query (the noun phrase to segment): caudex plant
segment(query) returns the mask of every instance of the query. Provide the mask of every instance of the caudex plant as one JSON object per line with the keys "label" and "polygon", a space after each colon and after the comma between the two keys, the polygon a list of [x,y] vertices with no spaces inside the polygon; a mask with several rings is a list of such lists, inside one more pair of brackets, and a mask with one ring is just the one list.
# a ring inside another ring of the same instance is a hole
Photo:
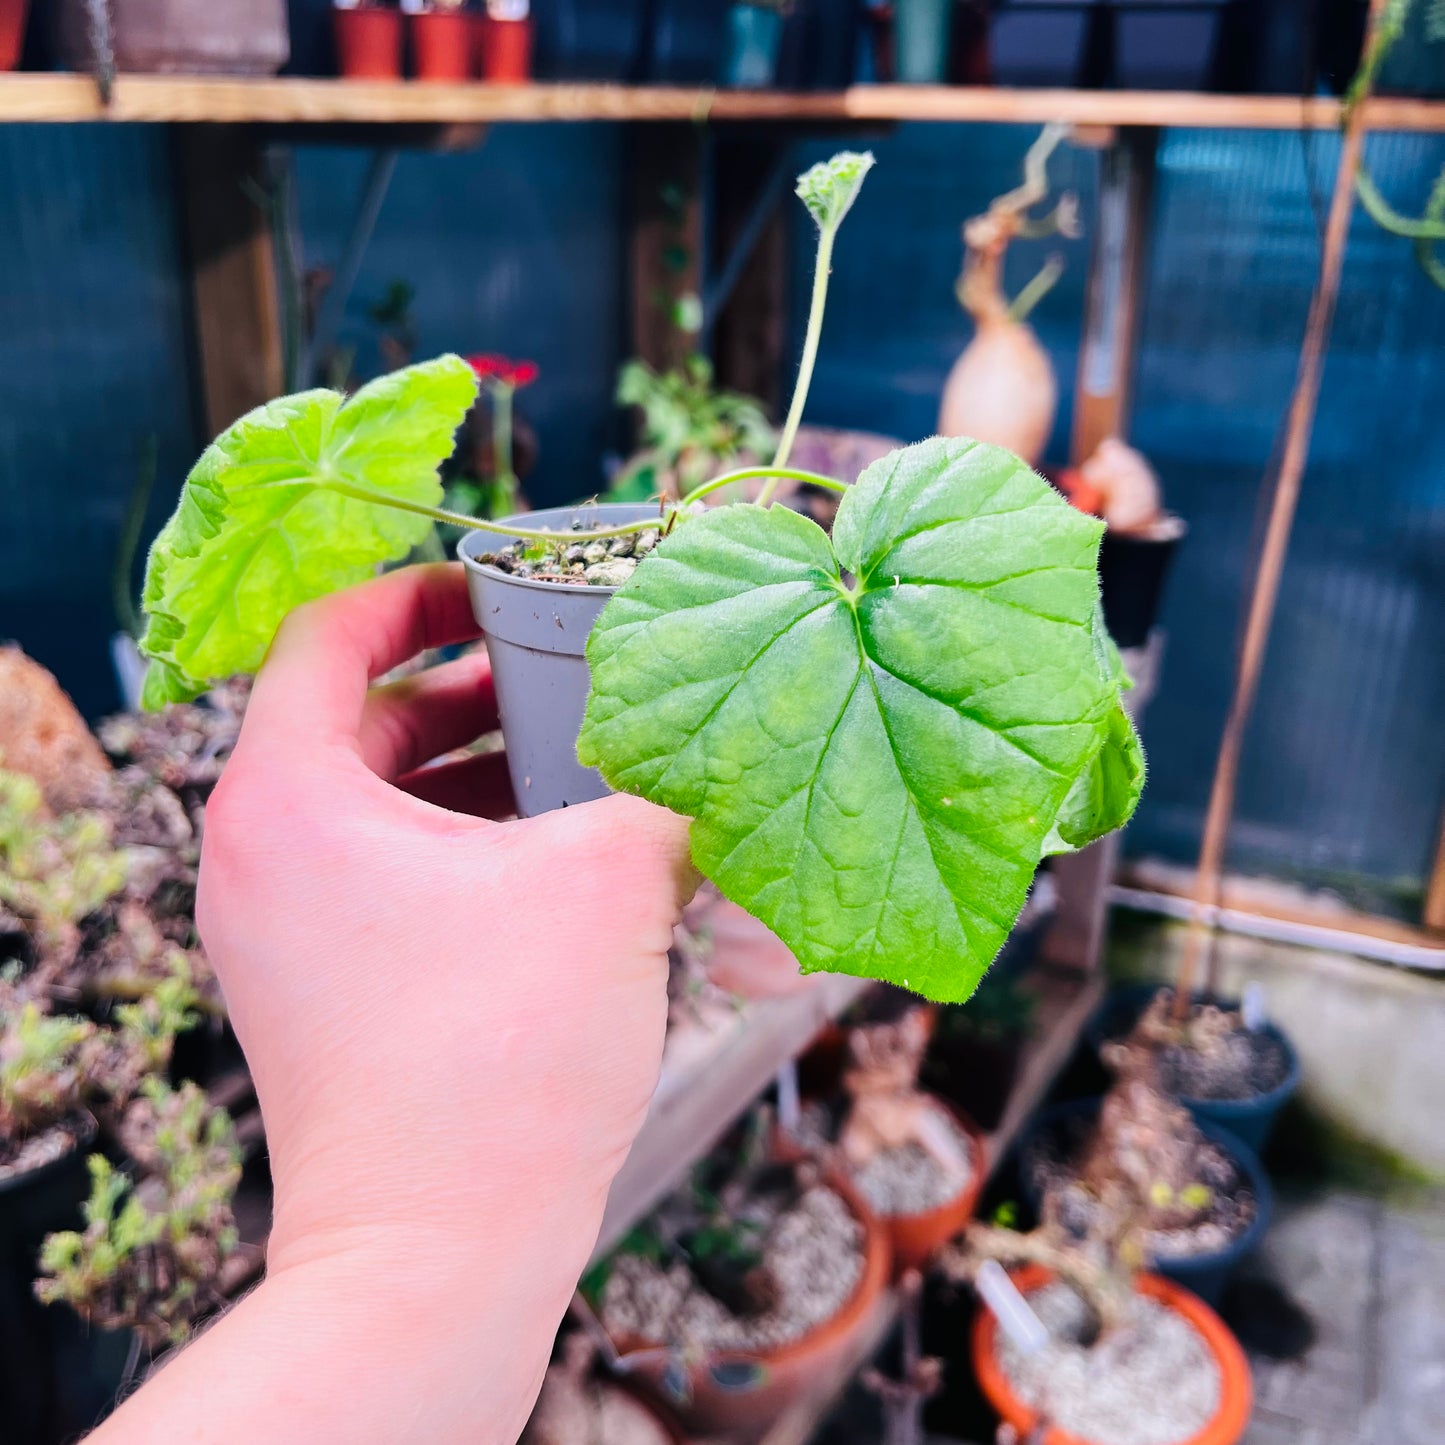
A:
{"label": "caudex plant", "polygon": [[[1128,820],[1143,782],[1143,755],[1119,697],[1129,682],[1102,623],[1096,568],[1102,524],[1072,508],[1021,460],[1001,448],[959,438],[932,438],[883,457],[852,485],[788,467],[819,345],[833,244],[873,162],[870,154],[843,153],[803,174],[796,189],[818,227],[818,260],[798,382],[772,465],[740,468],[699,484],[647,520],[588,531],[587,542],[662,533],[609,600],[587,643],[591,688],[577,756],[610,784],[691,817],[691,852],[702,874],[786,941],[802,967],[883,978],[940,1000],[966,1000],[1007,936],[1042,857],[1079,848]],[[435,520],[478,529],[555,554],[578,537],[443,512],[437,471],[475,394],[476,375],[459,357],[447,356],[377,379],[350,398],[322,389],[283,398],[242,417],[201,456],[150,556],[145,591],[148,707],[194,698],[211,680],[257,669],[282,618],[301,601],[369,577],[379,563],[406,554]],[[781,482],[811,483],[843,495],[831,533],[773,499]],[[764,481],[756,501],[698,509],[707,495],[754,477]]]}

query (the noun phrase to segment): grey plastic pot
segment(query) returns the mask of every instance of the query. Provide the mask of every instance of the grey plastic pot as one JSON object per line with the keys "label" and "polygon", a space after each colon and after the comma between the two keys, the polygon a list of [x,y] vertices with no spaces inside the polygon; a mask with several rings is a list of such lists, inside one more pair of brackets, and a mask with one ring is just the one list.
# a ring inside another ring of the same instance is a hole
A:
{"label": "grey plastic pot", "polygon": [[[463,539],[458,550],[466,569],[474,616],[486,635],[510,775],[520,816],[528,817],[605,796],[610,791],[599,774],[577,762],[576,749],[590,682],[585,653],[588,634],[616,588],[574,586],[514,577],[478,560],[506,543],[498,534],[473,532]],[[614,526],[657,516],[657,505],[613,503],[547,509],[501,520],[529,529],[566,531],[578,522]]]}

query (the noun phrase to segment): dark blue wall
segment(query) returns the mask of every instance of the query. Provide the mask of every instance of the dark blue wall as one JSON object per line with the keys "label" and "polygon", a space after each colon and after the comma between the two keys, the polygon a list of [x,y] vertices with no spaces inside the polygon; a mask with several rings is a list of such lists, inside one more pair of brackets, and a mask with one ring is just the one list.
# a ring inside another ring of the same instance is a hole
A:
{"label": "dark blue wall", "polygon": [[[1419,888],[1445,794],[1445,464],[1445,413],[1439,404],[1445,301],[1415,270],[1409,248],[1358,217],[1266,682],[1244,762],[1232,861],[1282,874],[1363,876],[1378,890]],[[167,511],[202,438],[169,140],[159,127],[7,126],[0,136],[0,628],[49,663],[92,714],[115,703],[106,650],[116,532],[147,437],[156,437],[161,468],[151,522]],[[1231,675],[1242,583],[1255,539],[1260,490],[1289,393],[1319,245],[1317,209],[1336,154],[1331,136],[1173,133],[1163,143],[1132,438],[1159,467],[1169,504],[1191,524],[1165,610],[1170,650],[1145,731],[1153,769],[1130,848],[1191,859]],[[342,331],[365,373],[375,368],[374,333],[364,314],[394,277],[415,285],[418,352],[500,350],[538,359],[543,376],[521,405],[543,438],[537,500],[563,499],[597,487],[600,452],[619,435],[610,397],[624,337],[621,207],[625,181],[621,133],[613,127],[496,127],[480,150],[452,155],[404,153]],[[870,139],[880,162],[841,238],[810,417],[915,438],[931,431],[944,376],[970,334],[953,295],[962,221],[1015,181],[1028,129],[910,125]],[[1009,266],[1013,291],[1058,247],[1070,261],[1065,278],[1034,316],[1065,390],[1051,455],[1066,453],[1088,242],[1020,245]],[[305,262],[335,263],[367,160],[362,152],[320,148],[296,153]],[[1400,136],[1373,138],[1368,154],[1388,195],[1417,205],[1445,152],[1445,142]],[[1095,157],[1062,150],[1056,178],[1081,192],[1086,223],[1095,189]],[[800,338],[812,240],[800,224],[793,249],[794,337]]]}

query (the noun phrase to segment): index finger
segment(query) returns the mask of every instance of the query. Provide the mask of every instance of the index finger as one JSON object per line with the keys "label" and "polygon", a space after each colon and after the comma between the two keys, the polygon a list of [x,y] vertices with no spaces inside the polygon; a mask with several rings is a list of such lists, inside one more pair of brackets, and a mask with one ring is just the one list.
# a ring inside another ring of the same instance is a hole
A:
{"label": "index finger", "polygon": [[345,740],[355,745],[370,682],[428,648],[473,640],[481,634],[470,607],[464,573],[460,563],[441,563],[408,567],[301,606],[283,622],[257,678],[242,731],[251,739],[300,738],[310,742]]}

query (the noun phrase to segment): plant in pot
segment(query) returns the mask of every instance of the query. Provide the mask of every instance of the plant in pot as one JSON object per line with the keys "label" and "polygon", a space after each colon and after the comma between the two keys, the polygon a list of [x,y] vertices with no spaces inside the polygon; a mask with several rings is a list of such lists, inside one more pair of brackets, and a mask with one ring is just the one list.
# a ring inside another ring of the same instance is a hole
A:
{"label": "plant in pot", "polygon": [[1156,1060],[1132,1051],[1116,1060],[1123,1071],[1105,1098],[1062,1105],[1043,1113],[1020,1144],[1020,1171],[1024,1190],[1049,1218],[1086,1235],[1098,1216],[1117,1212],[1113,1201],[1119,1197],[1135,1201],[1129,1219],[1151,1266],[1212,1302],[1219,1299],[1235,1266],[1258,1242],[1268,1225],[1272,1199],[1268,1181],[1252,1151],[1224,1131],[1196,1124],[1189,1113],[1156,1086]]}
{"label": "plant in pot", "polygon": [[536,1405],[522,1437],[522,1445],[683,1445],[683,1436],[636,1395],[598,1370],[598,1342],[581,1330],[563,1335],[555,1358],[548,1367]]}
{"label": "plant in pot", "polygon": [[1178,994],[1173,988],[1142,985],[1114,990],[1089,1029],[1102,1059],[1114,1069],[1133,1073],[1150,1068],[1161,1089],[1178,1098],[1197,1120],[1227,1130],[1257,1154],[1265,1148],[1279,1111],[1299,1086],[1300,1068],[1297,1054],[1281,1028],[1265,1019],[1253,993],[1246,1008],[1231,1007],[1197,995],[1183,1011],[1177,1006]]}
{"label": "plant in pot", "polygon": [[1128,648],[1145,645],[1159,613],[1166,576],[1177,546],[1187,529],[1183,520],[1163,509],[1158,479],[1145,457],[1116,437],[1106,437],[1080,467],[1061,470],[1056,481],[1073,504],[1105,521],[1106,531],[1100,547],[1101,594],[1106,624],[1117,646]]}
{"label": "plant in pot", "polygon": [[478,70],[485,81],[502,84],[522,84],[532,79],[533,24],[530,0],[484,0],[484,12],[477,20],[476,41],[479,51]]}
{"label": "plant in pot", "polygon": [[1003,1118],[1017,1078],[1025,1046],[1032,1035],[1038,997],[1016,976],[989,974],[967,1007],[949,1006],[941,1008],[922,1070],[922,1080],[933,1093],[959,1107],[984,1130],[994,1130]]}
{"label": "plant in pot", "polygon": [[472,17],[464,11],[465,0],[429,0],[419,8],[411,11],[409,21],[414,71],[418,81],[463,83],[470,78],[472,70],[473,36]]}
{"label": "plant in pot", "polygon": [[807,1160],[778,1159],[770,1150],[771,1117],[759,1110],[699,1166],[691,1183],[668,1200],[583,1281],[582,1294],[615,1353],[615,1368],[644,1384],[694,1432],[733,1431],[771,1422],[845,1354],[887,1282],[887,1237],[845,1180]]}
{"label": "plant in pot", "polygon": [[[969,1231],[965,1247],[945,1259],[945,1270],[954,1278],[979,1279],[992,1261],[1011,1267],[1013,1284],[1023,1296],[1027,1330],[1002,1330],[992,1309],[978,1310],[971,1341],[974,1371],[984,1393],[1016,1439],[1047,1445],[1233,1445],[1242,1438],[1251,1415],[1249,1366],[1237,1341],[1208,1305],[1169,1280],[1140,1271],[1144,1253],[1137,1216],[1149,1203],[1121,1184],[1082,1235],[1048,1215],[1030,1234],[979,1225]],[[998,1297],[983,1284],[991,1303]]]}
{"label": "plant in pot", "polygon": [[938,425],[941,436],[969,436],[1005,447],[1033,466],[1039,463],[1052,432],[1057,406],[1057,382],[1051,361],[1026,319],[1055,283],[1064,268],[1060,258],[1052,257],[1011,303],[1003,290],[1003,267],[1008,248],[1013,241],[1059,235],[1072,239],[1079,234],[1077,198],[1068,192],[1044,216],[1030,217],[1029,212],[1049,197],[1047,163],[1066,133],[1065,126],[1046,126],[1025,155],[1023,184],[994,200],[984,214],[971,219],[964,225],[965,262],[956,290],[959,302],[975,323],[975,334],[950,371],[943,394]]}
{"label": "plant in pot", "polygon": [[772,451],[778,438],[759,403],[749,395],[713,388],[711,362],[696,354],[674,370],[658,373],[642,361],[627,362],[620,372],[616,395],[618,403],[639,409],[641,446],[612,480],[608,496],[618,502],[646,501],[658,496],[677,501],[727,468],[752,464]]}
{"label": "plant in pot", "polygon": [[916,1007],[903,1010],[893,1021],[855,1025],[848,1033],[849,1058],[841,1079],[846,1100],[841,1109],[814,1102],[805,1108],[800,1130],[802,1140],[824,1148],[835,1148],[837,1164],[888,1231],[896,1273],[921,1268],[970,1219],[985,1177],[985,1143],[971,1122],[955,1108],[918,1088],[919,1071],[933,1024],[925,1011]]}
{"label": "plant in pot", "polygon": [[[1100,529],[1008,451],[973,441],[939,437],[885,456],[851,486],[788,466],[821,336],[832,248],[872,159],[847,152],[806,172],[798,190],[818,226],[818,260],[798,384],[771,466],[739,469],[702,483],[677,502],[561,508],[493,522],[443,512],[437,471],[476,392],[475,373],[453,356],[380,377],[349,399],[322,389],[283,399],[241,418],[198,462],[150,555],[144,597],[147,706],[194,697],[213,678],[256,669],[283,616],[301,601],[370,576],[378,562],[404,555],[436,520],[472,529],[460,548],[489,650],[518,810],[525,816],[623,788],[690,818],[693,861],[721,892],[778,935],[804,968],[882,978],[942,1001],[967,999],[1007,936],[1043,856],[1080,847],[1127,821],[1143,782],[1142,752],[1119,697],[1129,682],[1100,621],[1096,564]],[[781,480],[812,483],[843,495],[832,532],[772,500]],[[756,501],[698,507],[710,493],[766,477]]]}
{"label": "plant in pot", "polygon": [[793,0],[746,0],[746,3],[734,3],[729,9],[721,81],[726,86],[750,89],[767,89],[776,84],[779,54],[786,18],[793,8]]}
{"label": "plant in pot", "polygon": [[338,67],[342,77],[350,79],[399,80],[402,76],[403,18],[400,10],[386,0],[332,0]]}
{"label": "plant in pot", "polygon": [[132,1163],[133,1175],[117,1170],[103,1154],[90,1156],[91,1194],[84,1208],[84,1229],[53,1232],[44,1242],[35,1294],[45,1304],[65,1303],[100,1330],[133,1330],[150,1351],[184,1340],[198,1318],[222,1302],[216,1286],[222,1266],[239,1242],[231,1204],[241,1175],[241,1155],[226,1111],[210,1106],[201,1090],[191,1082],[174,1089],[153,1076],[144,1080],[120,1122],[119,1136]]}

